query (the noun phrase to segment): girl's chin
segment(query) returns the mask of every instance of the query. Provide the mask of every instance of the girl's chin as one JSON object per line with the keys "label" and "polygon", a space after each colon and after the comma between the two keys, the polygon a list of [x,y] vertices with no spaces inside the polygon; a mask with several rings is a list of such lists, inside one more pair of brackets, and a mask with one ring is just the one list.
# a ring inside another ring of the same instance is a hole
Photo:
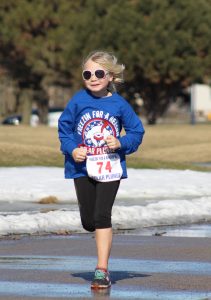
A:
{"label": "girl's chin", "polygon": [[97,86],[93,87],[89,87],[88,89],[92,92],[103,93],[103,94],[108,90],[106,89],[102,89],[101,87]]}
{"label": "girl's chin", "polygon": [[92,90],[96,91],[97,89],[97,91],[100,90],[98,91],[102,90],[102,87],[101,87],[97,85],[95,86],[90,86],[89,89]]}

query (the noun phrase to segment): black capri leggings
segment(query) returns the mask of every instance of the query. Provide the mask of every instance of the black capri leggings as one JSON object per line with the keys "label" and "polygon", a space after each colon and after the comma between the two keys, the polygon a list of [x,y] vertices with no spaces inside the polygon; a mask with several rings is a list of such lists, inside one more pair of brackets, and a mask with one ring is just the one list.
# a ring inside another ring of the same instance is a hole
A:
{"label": "black capri leggings", "polygon": [[75,188],[78,201],[82,225],[85,230],[92,232],[96,229],[108,228],[112,227],[111,220],[111,213],[113,204],[119,187],[120,181],[104,182],[98,182],[88,177],[82,177],[74,179]]}

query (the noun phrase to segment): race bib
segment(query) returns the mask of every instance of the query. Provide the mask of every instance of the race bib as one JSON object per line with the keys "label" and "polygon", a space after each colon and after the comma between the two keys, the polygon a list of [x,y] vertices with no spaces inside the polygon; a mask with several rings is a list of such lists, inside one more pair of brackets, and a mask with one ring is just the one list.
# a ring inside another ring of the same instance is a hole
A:
{"label": "race bib", "polygon": [[87,156],[86,164],[88,175],[88,176],[97,181],[104,182],[115,181],[120,180],[123,172],[122,169],[120,162],[120,158],[119,154],[115,153],[108,153],[110,154],[95,155]]}

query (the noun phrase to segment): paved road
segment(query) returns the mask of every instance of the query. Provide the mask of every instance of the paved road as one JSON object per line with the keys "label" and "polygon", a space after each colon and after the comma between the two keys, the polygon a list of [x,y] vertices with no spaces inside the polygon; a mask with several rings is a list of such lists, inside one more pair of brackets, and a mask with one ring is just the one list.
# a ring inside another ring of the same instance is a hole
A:
{"label": "paved road", "polygon": [[9,300],[32,299],[61,299],[133,299],[192,300],[211,299],[211,238],[187,238],[122,235],[115,235],[110,262],[110,270],[113,284],[110,290],[102,293],[93,292],[89,289],[96,263],[95,250],[95,242],[92,235],[81,234],[70,236],[57,236],[23,237],[17,240],[0,239],[0,299]]}

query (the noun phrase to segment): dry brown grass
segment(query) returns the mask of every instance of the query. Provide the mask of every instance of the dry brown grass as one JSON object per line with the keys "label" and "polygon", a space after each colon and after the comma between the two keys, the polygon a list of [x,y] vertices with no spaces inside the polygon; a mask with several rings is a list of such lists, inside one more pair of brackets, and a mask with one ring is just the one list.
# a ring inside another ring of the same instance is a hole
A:
{"label": "dry brown grass", "polygon": [[[181,168],[204,169],[196,167],[194,164],[200,162],[211,162],[211,125],[206,124],[202,125],[166,125],[146,126],[146,131],[143,143],[139,150],[134,154],[128,157],[129,166],[137,167],[158,168]],[[32,165],[55,166],[63,166],[63,157],[59,150],[60,146],[58,139],[57,128],[40,127],[34,128],[23,126],[0,126],[0,166],[19,166]]]}
{"label": "dry brown grass", "polygon": [[49,196],[41,198],[38,202],[40,204],[57,204],[59,201],[57,197],[53,196]]}
{"label": "dry brown grass", "polygon": [[153,167],[155,164],[159,167],[170,167],[183,168],[188,167],[195,168],[193,164],[200,163],[211,162],[211,125],[207,124],[201,124],[199,125],[167,125],[147,126],[142,147],[136,153],[131,156],[131,162],[136,163],[134,162],[141,159],[143,163]]}
{"label": "dry brown grass", "polygon": [[23,166],[27,165],[60,166],[63,164],[63,157],[59,150],[60,146],[57,133],[57,129],[45,127],[46,126],[33,128],[25,126],[19,126],[15,127],[11,126],[0,126],[0,166]]}

